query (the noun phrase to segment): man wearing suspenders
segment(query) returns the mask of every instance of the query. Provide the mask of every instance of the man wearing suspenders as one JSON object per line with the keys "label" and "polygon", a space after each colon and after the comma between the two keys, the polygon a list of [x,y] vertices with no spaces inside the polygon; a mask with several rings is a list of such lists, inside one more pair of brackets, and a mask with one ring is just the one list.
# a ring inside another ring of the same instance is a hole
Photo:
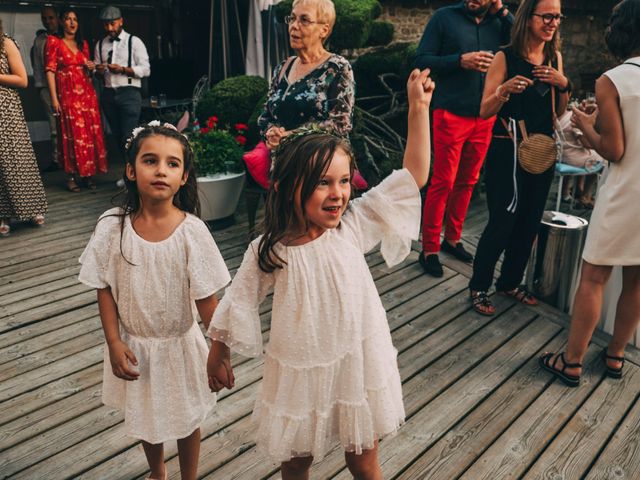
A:
{"label": "man wearing suspenders", "polygon": [[118,139],[121,149],[134,128],[138,126],[141,110],[141,79],[150,75],[150,66],[147,50],[141,39],[123,31],[123,20],[120,9],[114,6],[106,6],[100,13],[99,18],[103,23],[107,36],[96,44],[94,58],[97,73],[104,76],[104,87],[101,99],[101,104],[113,135]]}

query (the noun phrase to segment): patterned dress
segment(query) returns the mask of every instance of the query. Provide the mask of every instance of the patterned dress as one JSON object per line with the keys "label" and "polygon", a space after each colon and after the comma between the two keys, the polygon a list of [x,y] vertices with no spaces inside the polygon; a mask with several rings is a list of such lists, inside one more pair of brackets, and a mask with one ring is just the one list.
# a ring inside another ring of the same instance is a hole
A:
{"label": "patterned dress", "polygon": [[88,43],[84,42],[81,50],[73,53],[61,39],[55,36],[49,36],[45,49],[46,71],[55,72],[57,96],[61,107],[59,137],[59,160],[68,174],[78,174],[83,177],[96,175],[97,171],[104,174],[107,170],[107,159],[97,97],[90,78],[85,71],[84,65],[89,56]]}
{"label": "patterned dress", "polygon": [[[289,71],[295,60],[286,60],[275,69],[264,110],[257,122],[263,139],[269,127],[278,126],[290,130],[309,124],[317,124],[319,128],[327,129],[338,135],[347,136],[352,128],[352,114],[355,98],[355,84],[352,70],[348,60],[334,53],[327,60],[305,76],[290,84],[287,78]],[[286,65],[287,71],[281,72]]]}
{"label": "patterned dress", "polygon": [[[20,220],[32,219],[37,215],[44,215],[47,210],[47,202],[41,178],[37,166],[35,157],[17,90],[0,85],[0,218],[14,218]],[[10,70],[6,51],[0,46],[0,74],[9,74]],[[4,39],[10,38],[5,35]]]}

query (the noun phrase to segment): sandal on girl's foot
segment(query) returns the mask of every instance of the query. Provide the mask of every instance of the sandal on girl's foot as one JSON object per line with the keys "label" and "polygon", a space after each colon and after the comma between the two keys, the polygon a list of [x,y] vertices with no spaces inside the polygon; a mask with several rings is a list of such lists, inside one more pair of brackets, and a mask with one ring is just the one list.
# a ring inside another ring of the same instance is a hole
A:
{"label": "sandal on girl's foot", "polygon": [[[622,378],[622,375],[625,359],[624,357],[612,356],[608,354],[608,349],[605,347],[603,351],[603,358],[605,366],[605,372],[607,376],[611,378],[618,379]],[[618,368],[611,367],[608,363],[608,360],[616,361],[617,362],[621,362],[621,366]]]}
{"label": "sandal on girl's foot", "polygon": [[33,217],[32,221],[33,225],[39,226],[43,226],[45,223],[45,216],[40,214]]}
{"label": "sandal on girl's foot", "polygon": [[[562,352],[555,356],[553,363],[550,363],[555,354],[553,353],[546,353],[538,358],[539,365],[545,370],[551,373],[559,379],[566,385],[573,388],[578,387],[580,382],[580,376],[572,375],[565,373],[566,368],[582,368],[582,363],[567,363],[563,352]],[[560,371],[556,366],[558,360],[562,360],[562,368]]]}
{"label": "sandal on girl's foot", "polygon": [[505,290],[497,292],[506,296],[511,297],[520,302],[526,305],[533,306],[539,305],[535,297],[532,296],[524,286],[519,286],[511,290]]}
{"label": "sandal on girl's foot", "polygon": [[0,220],[0,236],[4,236],[5,237],[9,235],[10,233],[10,226],[8,221],[3,219],[4,220]]}
{"label": "sandal on girl's foot", "polygon": [[81,190],[74,178],[69,178],[67,182],[67,187],[71,192],[75,193],[79,193]]}
{"label": "sandal on girl's foot", "polygon": [[495,306],[492,303],[488,296],[486,291],[470,291],[470,298],[472,302],[472,307],[474,311],[482,315],[489,316],[493,316],[496,312]]}

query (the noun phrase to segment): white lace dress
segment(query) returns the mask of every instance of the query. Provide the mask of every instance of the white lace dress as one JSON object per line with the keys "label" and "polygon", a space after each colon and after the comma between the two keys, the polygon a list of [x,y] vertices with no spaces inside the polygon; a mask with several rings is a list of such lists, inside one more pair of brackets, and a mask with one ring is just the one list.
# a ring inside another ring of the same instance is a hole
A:
{"label": "white lace dress", "polygon": [[82,265],[79,276],[81,282],[97,289],[110,287],[118,308],[121,337],[137,357],[140,376],[137,381],[125,381],[112,374],[108,350],[105,344],[102,400],[105,404],[123,410],[128,434],[153,444],[188,436],[201,424],[217,400],[208,387],[206,368],[208,346],[196,321],[197,313],[194,300],[208,297],[225,286],[231,280],[224,261],[206,225],[190,213],[168,238],[159,242],[149,242],[137,235],[126,216],[121,242],[120,217],[111,215],[121,213],[116,207],[104,213],[80,259]]}
{"label": "white lace dress", "polygon": [[313,455],[317,462],[338,439],[345,450],[358,453],[373,447],[375,440],[396,431],[404,419],[401,383],[396,358],[398,353],[393,346],[385,312],[363,254],[381,242],[381,251],[388,265],[398,264],[410,253],[411,239],[418,238],[421,208],[418,187],[406,169],[393,173],[378,186],[351,203],[337,229],[327,231],[315,240],[300,246],[277,246],[277,253],[288,263],[270,275],[260,270],[257,258],[259,238],[252,242],[236,275],[214,315],[208,335],[244,355],[255,356],[262,354],[262,339],[259,306],[270,289],[274,288],[270,337],[266,352],[262,389],[256,402],[252,418],[257,426],[257,445],[276,462],[288,461],[291,457]]}

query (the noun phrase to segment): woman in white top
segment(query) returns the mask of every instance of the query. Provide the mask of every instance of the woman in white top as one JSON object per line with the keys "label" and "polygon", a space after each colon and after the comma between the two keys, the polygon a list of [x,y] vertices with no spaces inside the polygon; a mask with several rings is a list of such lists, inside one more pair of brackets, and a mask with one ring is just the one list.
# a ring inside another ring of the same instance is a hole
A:
{"label": "woman in white top", "polygon": [[624,349],[636,330],[640,318],[640,219],[635,208],[640,199],[640,136],[636,127],[640,122],[640,0],[624,0],[614,8],[606,36],[606,41],[610,51],[618,58],[626,60],[600,77],[596,84],[597,109],[591,113],[574,111],[573,121],[597,152],[610,162],[610,172],[601,189],[592,217],[583,255],[582,275],[575,299],[566,353],[546,353],[540,359],[541,366],[555,375],[570,387],[578,386],[582,367],[581,363],[600,316],[604,289],[614,266],[623,266],[623,289],[618,301],[613,337],[603,355],[607,376],[621,379],[624,360]]}

